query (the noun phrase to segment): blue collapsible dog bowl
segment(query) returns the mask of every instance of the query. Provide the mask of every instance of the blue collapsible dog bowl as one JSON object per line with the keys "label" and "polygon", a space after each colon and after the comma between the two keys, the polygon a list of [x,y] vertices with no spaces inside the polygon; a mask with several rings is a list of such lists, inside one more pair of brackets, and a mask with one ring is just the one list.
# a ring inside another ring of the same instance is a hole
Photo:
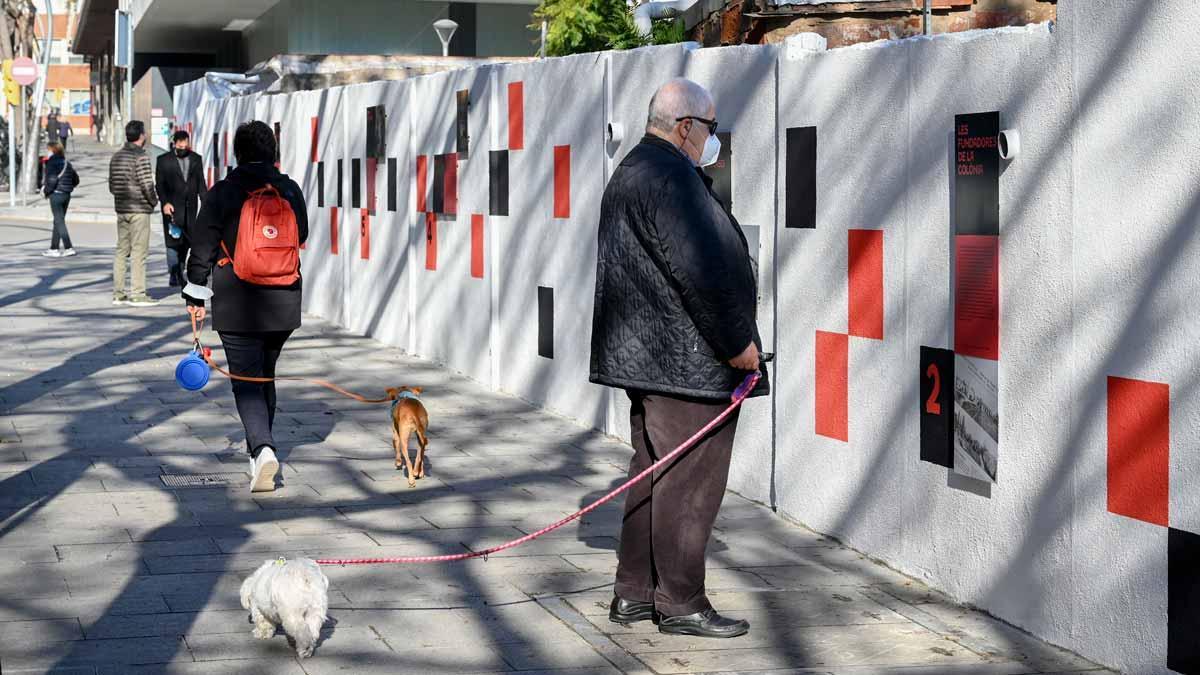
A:
{"label": "blue collapsible dog bowl", "polygon": [[189,391],[197,391],[201,389],[209,382],[210,370],[209,366],[197,351],[193,350],[178,363],[175,372],[175,379],[182,388]]}

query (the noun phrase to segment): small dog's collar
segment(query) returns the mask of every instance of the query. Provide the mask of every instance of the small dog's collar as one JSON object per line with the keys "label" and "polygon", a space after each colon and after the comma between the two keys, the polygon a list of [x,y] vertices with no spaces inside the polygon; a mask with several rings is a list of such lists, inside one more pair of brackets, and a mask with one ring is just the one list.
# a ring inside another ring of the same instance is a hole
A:
{"label": "small dog's collar", "polygon": [[400,392],[397,397],[392,403],[393,407],[399,404],[404,399],[420,400],[418,395],[411,391],[405,390],[407,391]]}
{"label": "small dog's collar", "polygon": [[278,557],[274,562],[275,565],[277,565],[281,566],[286,564],[286,559],[283,557]]}

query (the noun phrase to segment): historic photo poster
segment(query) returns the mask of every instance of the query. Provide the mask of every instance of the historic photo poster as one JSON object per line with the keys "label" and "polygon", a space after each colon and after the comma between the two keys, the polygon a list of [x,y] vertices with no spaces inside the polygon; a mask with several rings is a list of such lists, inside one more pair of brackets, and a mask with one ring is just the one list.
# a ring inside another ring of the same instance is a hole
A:
{"label": "historic photo poster", "polygon": [[953,471],[980,481],[996,483],[999,441],[998,385],[998,361],[956,355],[954,369],[954,450]]}

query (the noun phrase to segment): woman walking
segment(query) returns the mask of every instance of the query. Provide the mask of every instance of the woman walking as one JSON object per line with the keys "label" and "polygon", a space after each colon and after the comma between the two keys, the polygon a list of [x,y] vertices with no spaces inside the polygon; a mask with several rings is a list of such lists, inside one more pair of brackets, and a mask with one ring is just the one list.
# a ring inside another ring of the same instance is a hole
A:
{"label": "woman walking", "polygon": [[[206,314],[205,299],[211,297],[213,326],[221,340],[231,373],[244,377],[271,378],[286,340],[301,323],[301,281],[299,273],[299,247],[308,235],[306,207],[301,188],[274,166],[276,147],[274,132],[262,121],[244,123],[236,130],[233,147],[238,167],[211,188],[190,231],[192,249],[187,265],[187,284],[182,292],[192,316],[202,321]],[[251,492],[273,491],[279,466],[272,431],[276,405],[275,383],[250,382],[234,379],[232,385],[236,407],[244,427],[250,459]],[[264,268],[255,265],[266,258],[275,263]],[[242,221],[255,229],[239,234]],[[211,291],[205,287],[211,277]]]}
{"label": "woman walking", "polygon": [[79,177],[71,163],[66,159],[64,146],[56,140],[52,140],[47,146],[51,154],[45,168],[43,192],[50,204],[53,220],[53,228],[50,248],[42,253],[46,257],[64,257],[76,255],[65,222],[65,217],[71,198],[71,194],[79,182]]}

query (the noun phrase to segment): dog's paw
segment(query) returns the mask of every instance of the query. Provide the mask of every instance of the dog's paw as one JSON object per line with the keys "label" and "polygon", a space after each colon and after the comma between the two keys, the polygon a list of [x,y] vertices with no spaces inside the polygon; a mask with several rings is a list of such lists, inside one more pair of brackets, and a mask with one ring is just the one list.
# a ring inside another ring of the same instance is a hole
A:
{"label": "dog's paw", "polygon": [[256,638],[262,640],[269,639],[273,637],[275,633],[275,626],[258,626],[252,631],[252,635]]}

